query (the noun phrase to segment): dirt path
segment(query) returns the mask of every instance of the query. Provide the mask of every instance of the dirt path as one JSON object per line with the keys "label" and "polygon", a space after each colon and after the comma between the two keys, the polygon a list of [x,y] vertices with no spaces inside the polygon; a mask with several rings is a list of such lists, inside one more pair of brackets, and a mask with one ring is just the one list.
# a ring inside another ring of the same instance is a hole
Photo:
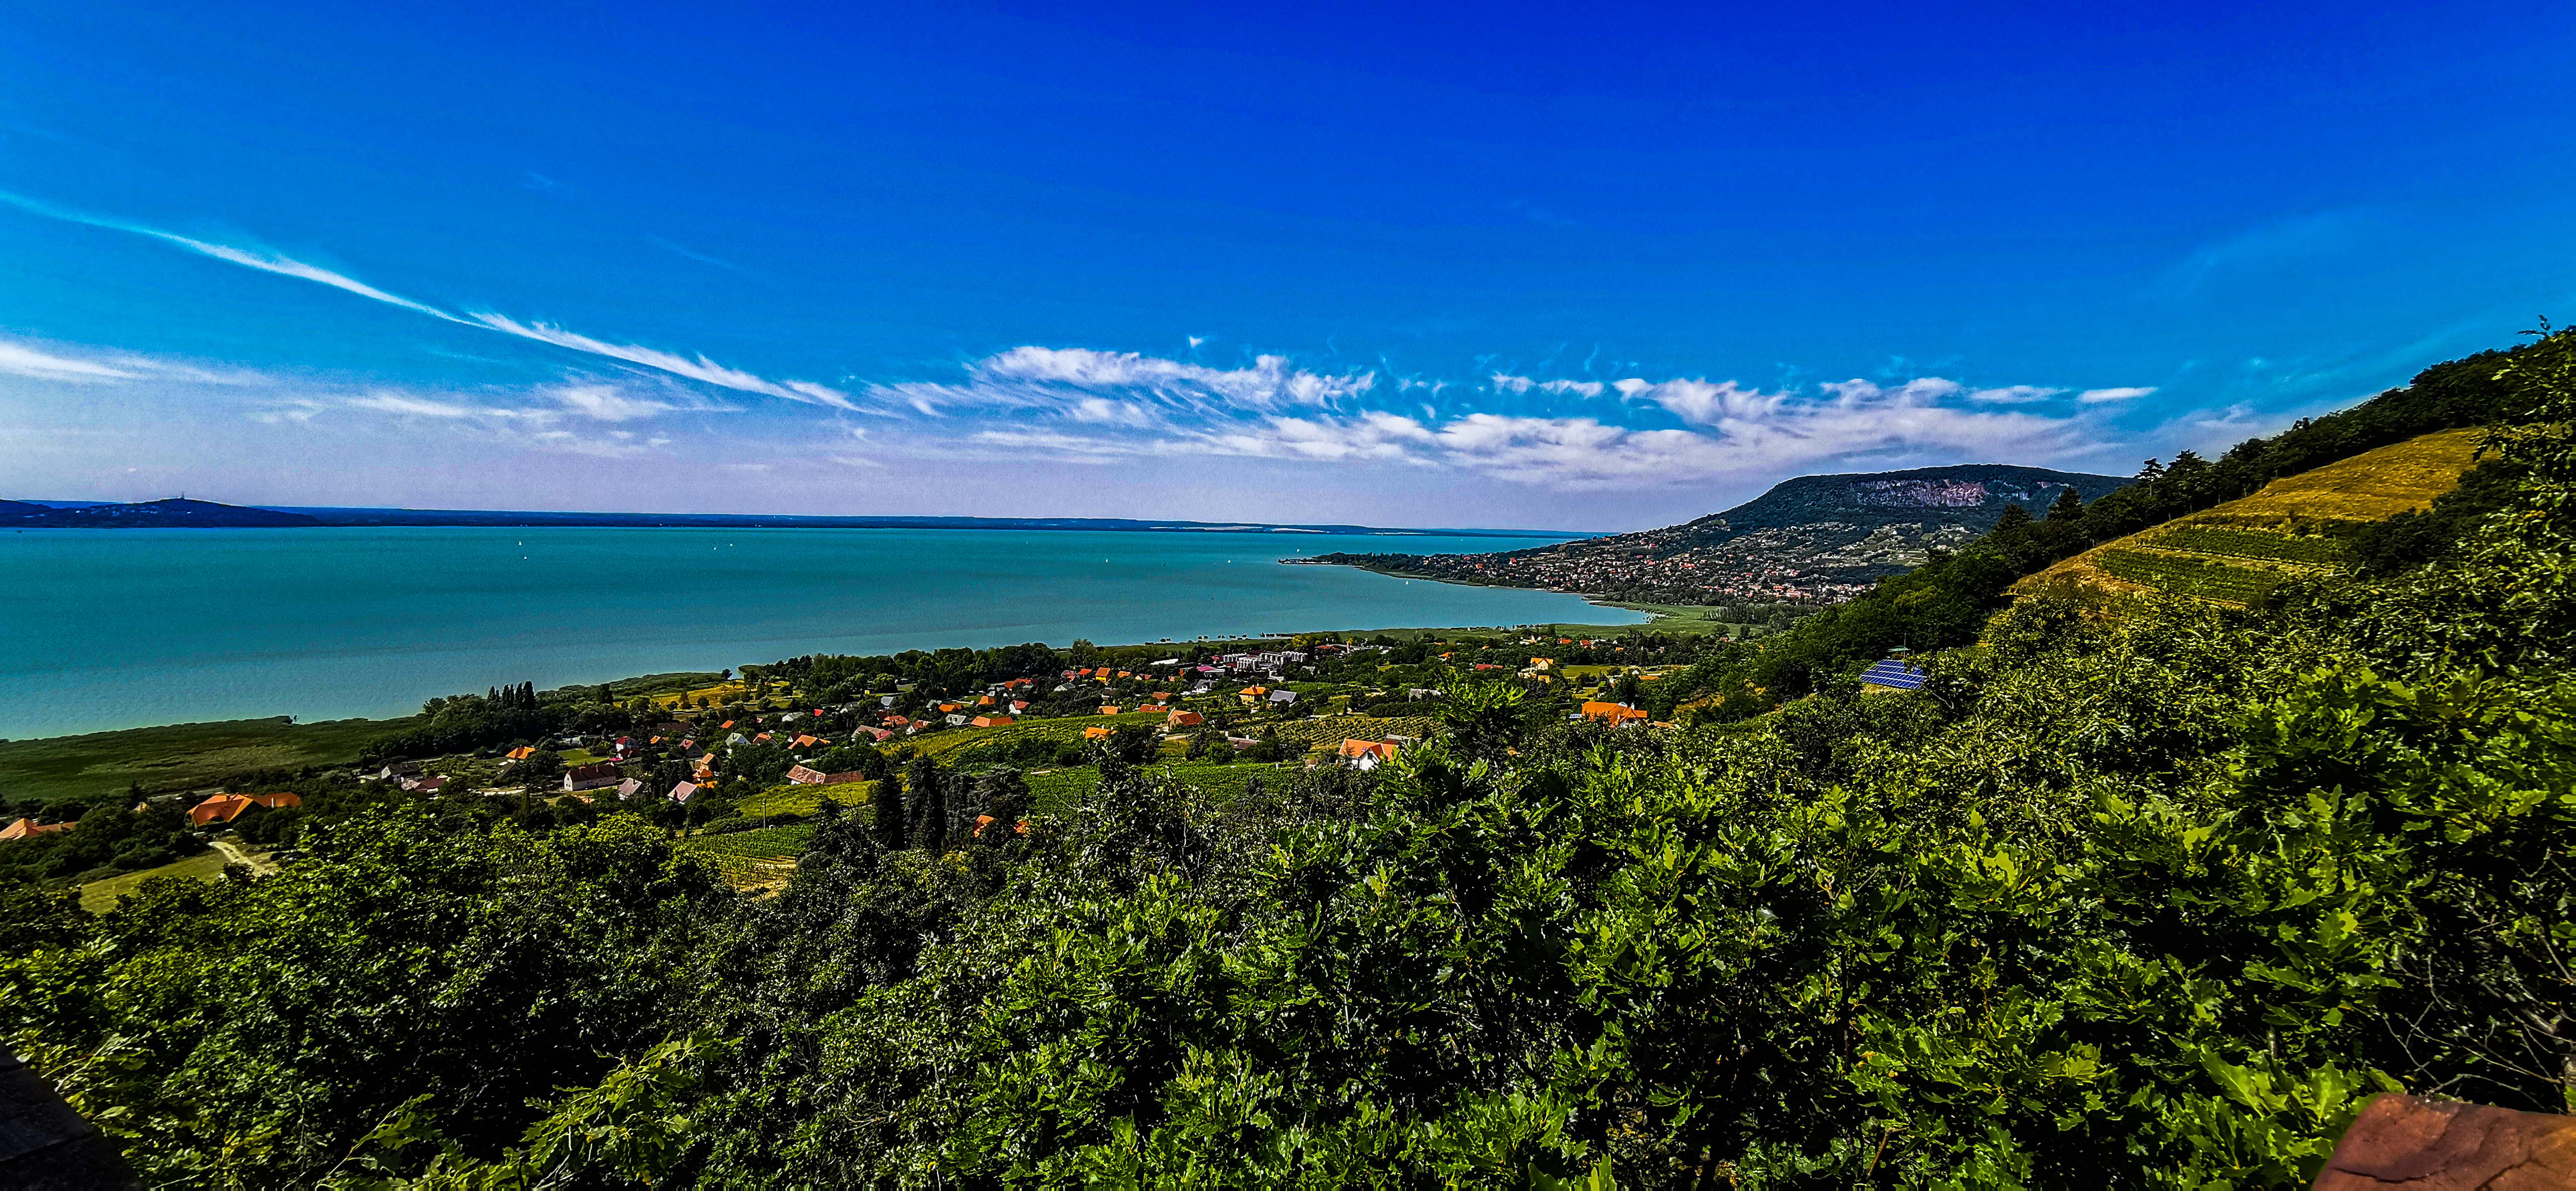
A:
{"label": "dirt path", "polygon": [[255,874],[264,876],[278,872],[278,867],[266,852],[253,853],[232,838],[219,838],[213,841],[214,847],[225,855],[228,862],[239,863],[249,866]]}

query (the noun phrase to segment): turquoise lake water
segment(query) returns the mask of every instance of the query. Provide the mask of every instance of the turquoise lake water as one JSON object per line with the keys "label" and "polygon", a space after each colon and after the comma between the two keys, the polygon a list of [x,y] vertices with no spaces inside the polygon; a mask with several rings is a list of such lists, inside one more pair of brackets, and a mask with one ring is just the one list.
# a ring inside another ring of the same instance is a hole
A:
{"label": "turquoise lake water", "polygon": [[1325,629],[1638,622],[1642,617],[1561,594],[1399,580],[1341,567],[1280,565],[1278,558],[1337,552],[1478,552],[1539,546],[1535,539],[972,530],[338,528],[282,530],[42,530],[0,535],[0,739],[27,738],[142,725],[286,715],[308,720],[411,714],[425,698],[529,680],[543,688],[668,671],[713,670],[801,655],[1088,639],[1105,644]]}

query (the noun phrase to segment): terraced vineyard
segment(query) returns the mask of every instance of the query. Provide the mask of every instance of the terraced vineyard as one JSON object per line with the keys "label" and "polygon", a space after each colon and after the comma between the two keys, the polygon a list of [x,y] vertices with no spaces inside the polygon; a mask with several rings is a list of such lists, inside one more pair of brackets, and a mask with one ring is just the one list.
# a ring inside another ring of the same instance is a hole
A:
{"label": "terraced vineyard", "polygon": [[2342,539],[2322,534],[2299,535],[2186,523],[2168,528],[2147,539],[2150,544],[2165,548],[2217,556],[2320,565],[2340,565],[2348,555]]}
{"label": "terraced vineyard", "polygon": [[2257,602],[2289,578],[2286,574],[2258,567],[2239,566],[2219,559],[2187,554],[2111,548],[2096,552],[2092,565],[2120,579],[2167,593],[2241,606]]}
{"label": "terraced vineyard", "polygon": [[2348,555],[2337,530],[2429,506],[2433,498],[2451,489],[2474,462],[2484,431],[2458,430],[2430,434],[2277,480],[2250,496],[2102,545],[2025,579],[2016,587],[2026,591],[2065,579],[2110,590],[2155,591],[2225,605],[2244,606],[2259,602],[2282,584],[2303,577],[2341,571]]}
{"label": "terraced vineyard", "polygon": [[708,861],[731,886],[746,889],[783,883],[794,870],[794,858],[802,853],[815,828],[809,825],[792,825],[715,835],[694,836],[680,841],[678,848],[682,853]]}

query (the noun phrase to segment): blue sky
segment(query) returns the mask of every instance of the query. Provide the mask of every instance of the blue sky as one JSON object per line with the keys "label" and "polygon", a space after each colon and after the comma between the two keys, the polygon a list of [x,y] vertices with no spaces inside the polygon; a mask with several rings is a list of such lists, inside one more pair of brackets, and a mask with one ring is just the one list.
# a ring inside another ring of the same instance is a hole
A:
{"label": "blue sky", "polygon": [[1148,516],[1625,530],[1728,506],[1789,475],[1980,460],[2131,472],[2142,457],[2223,445],[2401,382],[2424,364],[2507,342],[2542,314],[2576,318],[2576,8],[2522,5],[1459,7],[939,5],[880,11],[789,6],[121,4],[25,0],[0,8],[0,495],[131,500],[180,492],[245,503],[844,513]]}

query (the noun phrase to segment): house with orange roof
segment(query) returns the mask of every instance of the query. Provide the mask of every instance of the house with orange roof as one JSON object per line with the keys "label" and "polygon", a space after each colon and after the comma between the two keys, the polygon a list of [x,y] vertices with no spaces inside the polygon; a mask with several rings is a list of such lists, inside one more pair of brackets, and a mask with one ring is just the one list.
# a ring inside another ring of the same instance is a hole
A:
{"label": "house with orange roof", "polygon": [[1344,740],[1339,750],[1339,756],[1365,772],[1395,758],[1399,749],[1395,743],[1386,741],[1372,741],[1353,738]]}
{"label": "house with orange roof", "polygon": [[809,734],[799,734],[792,743],[792,747],[801,750],[811,748],[819,744],[823,743],[820,739]]}
{"label": "house with orange roof", "polygon": [[228,823],[253,805],[251,796],[238,794],[219,794],[210,797],[190,808],[189,815],[193,825],[201,827],[214,823]]}
{"label": "house with orange roof", "polygon": [[522,746],[506,753],[506,759],[516,762],[529,760],[537,750],[531,746]]}
{"label": "house with orange roof", "polygon": [[1104,716],[1115,716],[1122,713],[1122,708],[1117,705],[1103,705],[1098,708],[1098,714]]}
{"label": "house with orange roof", "polygon": [[1178,728],[1198,726],[1204,723],[1203,717],[1198,713],[1180,709],[1173,709],[1166,718],[1166,728]]}
{"label": "house with orange roof", "polygon": [[1588,701],[1581,705],[1581,713],[1585,718],[1614,726],[1648,720],[1648,712],[1612,702]]}
{"label": "house with orange roof", "polygon": [[70,830],[76,826],[76,822],[66,822],[51,824],[36,824],[32,819],[21,817],[0,830],[0,841],[10,841]]}
{"label": "house with orange roof", "polygon": [[982,727],[991,727],[1005,725],[1015,722],[1013,717],[1002,715],[982,715],[974,718],[971,722],[971,726]]}
{"label": "house with orange roof", "polygon": [[1090,740],[1106,738],[1114,735],[1114,729],[1104,725],[1086,726],[1083,731],[1084,740]]}

